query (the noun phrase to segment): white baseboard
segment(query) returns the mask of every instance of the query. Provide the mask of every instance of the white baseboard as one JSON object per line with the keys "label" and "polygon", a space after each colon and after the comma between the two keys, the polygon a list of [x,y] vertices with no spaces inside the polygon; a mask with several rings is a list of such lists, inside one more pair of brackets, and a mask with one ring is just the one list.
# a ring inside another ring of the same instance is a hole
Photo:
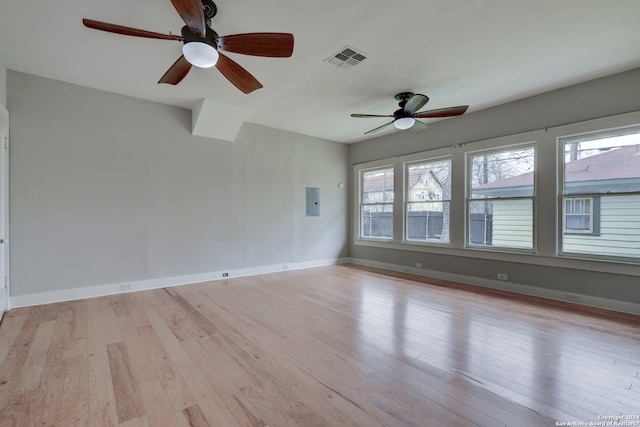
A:
{"label": "white baseboard", "polygon": [[[233,270],[226,270],[204,273],[171,277],[133,281],[124,283],[108,284],[23,295],[11,296],[9,300],[9,308],[15,308],[40,305],[68,301],[154,289],[214,281],[272,273],[331,265],[342,264],[348,262],[348,258],[338,258],[336,259],[320,260],[296,263],[286,263],[274,265],[252,267]],[[123,285],[131,285],[130,289],[123,290]]]}
{"label": "white baseboard", "polygon": [[571,293],[550,289],[496,280],[430,270],[362,259],[350,258],[349,262],[353,264],[416,275],[466,284],[531,296],[597,308],[635,315],[640,315],[640,304],[629,302],[604,298],[582,294]]}

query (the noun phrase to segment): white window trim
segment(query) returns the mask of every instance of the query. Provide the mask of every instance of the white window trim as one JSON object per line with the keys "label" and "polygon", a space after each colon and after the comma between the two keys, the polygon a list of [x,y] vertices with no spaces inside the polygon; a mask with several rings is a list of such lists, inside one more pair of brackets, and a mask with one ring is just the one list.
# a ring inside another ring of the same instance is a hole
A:
{"label": "white window trim", "polygon": [[[447,161],[449,162],[452,174],[453,168],[453,160],[451,156],[431,156],[414,160],[403,162],[403,211],[402,234],[403,243],[415,245],[437,246],[444,247],[451,247],[451,230],[449,230],[450,236],[448,242],[441,242],[434,240],[413,240],[408,238],[408,225],[407,221],[408,211],[408,205],[411,203],[418,203],[408,201],[409,179],[408,169],[413,165],[420,164],[433,163]],[[451,209],[451,198],[435,201],[441,203],[449,203],[449,209]],[[449,219],[449,227],[451,228],[451,217]]]}
{"label": "white window trim", "polygon": [[[393,237],[390,239],[386,237],[379,237],[363,236],[362,231],[363,224],[362,217],[362,213],[364,205],[390,205],[394,208],[393,212],[395,217],[395,202],[396,198],[395,195],[396,187],[394,182],[394,202],[370,203],[365,203],[362,199],[363,192],[362,185],[362,178],[364,173],[389,169],[394,170],[394,181],[396,176],[394,165],[392,164],[381,164],[383,165],[367,168],[363,168],[357,171],[357,185],[353,187],[357,187],[357,200],[356,215],[357,219],[356,221],[357,227],[355,231],[356,239],[361,240],[382,241],[380,242],[392,241]],[[392,235],[396,234],[392,230]]]}
{"label": "white window trim", "polygon": [[[611,137],[640,132],[640,111],[602,118],[555,128],[557,132],[555,136],[557,161],[557,230],[557,256],[564,258],[583,259],[598,262],[610,262],[640,265],[640,259],[633,257],[625,257],[600,254],[585,254],[563,250],[563,241],[565,233],[564,206],[563,201],[565,197],[582,197],[609,196],[618,194],[625,195],[640,194],[639,192],[595,194],[579,193],[564,194],[564,182],[565,164],[564,160],[566,143],[592,140],[596,136],[607,136]],[[570,235],[581,234],[578,232],[566,232]]]}
{"label": "white window trim", "polygon": [[[502,251],[533,254],[537,253],[537,204],[536,199],[538,170],[537,172],[538,154],[537,141],[531,140],[529,141],[493,147],[490,149],[467,151],[465,154],[465,248],[474,250],[489,251]],[[507,200],[531,200],[532,204],[532,248],[523,248],[500,246],[475,245],[470,243],[470,203],[476,201],[504,201]],[[471,158],[480,154],[494,154],[511,150],[526,149],[531,147],[534,151],[533,182],[533,194],[529,196],[503,197],[479,198],[472,198],[471,193],[472,165]]]}

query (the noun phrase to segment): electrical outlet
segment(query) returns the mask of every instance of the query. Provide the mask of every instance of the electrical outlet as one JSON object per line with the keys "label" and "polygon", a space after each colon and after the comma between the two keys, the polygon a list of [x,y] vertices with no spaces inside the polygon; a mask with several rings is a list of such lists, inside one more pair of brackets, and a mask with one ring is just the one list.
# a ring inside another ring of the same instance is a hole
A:
{"label": "electrical outlet", "polygon": [[283,264],[283,270],[287,270],[289,267],[289,265],[287,264]]}
{"label": "electrical outlet", "polygon": [[497,273],[497,279],[500,280],[507,281],[508,279],[508,274],[504,273]]}
{"label": "electrical outlet", "polygon": [[570,302],[579,302],[579,296],[574,294],[566,294],[566,300]]}
{"label": "electrical outlet", "polygon": [[225,272],[223,274],[222,272],[222,277],[228,277],[229,275],[229,273]]}
{"label": "electrical outlet", "polygon": [[133,290],[133,283],[122,283],[120,287],[121,291],[128,291]]}
{"label": "electrical outlet", "polygon": [[417,263],[419,262],[415,263],[415,267],[418,268],[422,268],[422,263]]}

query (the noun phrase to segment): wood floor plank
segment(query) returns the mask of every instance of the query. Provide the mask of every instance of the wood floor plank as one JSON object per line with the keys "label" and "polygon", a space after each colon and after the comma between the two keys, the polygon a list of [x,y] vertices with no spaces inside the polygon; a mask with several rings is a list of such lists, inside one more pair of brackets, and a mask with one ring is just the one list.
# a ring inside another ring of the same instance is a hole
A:
{"label": "wood floor plank", "polygon": [[132,316],[128,314],[117,318],[122,333],[123,341],[129,357],[130,368],[135,378],[136,382],[140,383],[154,379],[157,375],[146,348],[138,333],[138,329],[133,327],[134,323]]}
{"label": "wood floor plank", "polygon": [[143,382],[139,384],[141,394],[147,416],[147,420],[151,426],[165,426],[170,427],[178,424],[177,420],[160,381],[156,378]]}
{"label": "wood floor plank", "polygon": [[108,354],[105,346],[104,351],[93,352],[88,356],[89,384],[89,425],[93,426],[118,427],[119,423],[112,380]]}
{"label": "wood floor plank", "polygon": [[42,393],[38,390],[33,390],[22,394],[13,394],[10,399],[10,405],[0,412],[0,426],[5,427],[26,426],[33,425],[33,420],[42,417],[38,410],[42,408]]}
{"label": "wood floor plank", "polygon": [[298,270],[25,308],[9,312],[0,327],[0,426],[149,426],[186,427],[195,425],[264,427],[269,426],[503,426],[536,427],[570,422],[588,424],[604,414],[640,414],[640,318],[472,287],[467,285],[356,266],[344,265]]}
{"label": "wood floor plank", "polygon": [[77,356],[67,360],[65,364],[63,394],[59,411],[56,417],[60,425],[71,426],[87,426],[89,421],[89,400],[88,377],[88,363],[86,355],[84,356]]}
{"label": "wood floor plank", "polygon": [[87,339],[88,337],[87,300],[80,300],[78,301],[74,301],[73,305],[72,314],[71,326],[72,326],[70,339],[72,340]]}
{"label": "wood floor plank", "polygon": [[211,425],[206,418],[204,414],[198,405],[194,405],[194,406],[184,409],[183,412],[190,426],[197,427],[207,427],[211,426]]}
{"label": "wood floor plank", "polygon": [[110,344],[122,342],[123,340],[122,334],[117,319],[117,317],[110,303],[109,297],[100,298],[100,310],[103,327],[103,332],[106,344]]}
{"label": "wood floor plank", "polygon": [[155,369],[158,378],[175,413],[180,413],[186,408],[196,405],[196,402],[189,392],[188,388],[171,359],[169,355],[152,326],[144,326],[137,329],[141,339],[147,349],[152,364]]}
{"label": "wood floor plank", "polygon": [[123,342],[118,342],[107,345],[107,350],[116,407],[119,422],[122,423],[144,415],[144,409],[140,393],[129,363],[128,353]]}
{"label": "wood floor plank", "polygon": [[137,329],[137,327],[149,325],[149,320],[146,316],[143,309],[139,304],[134,293],[124,294],[123,299],[126,305],[134,325]]}
{"label": "wood floor plank", "polygon": [[39,387],[46,357],[48,352],[55,323],[53,320],[40,323],[34,338],[33,342],[30,346],[28,355],[23,366],[21,376],[19,380],[19,385],[14,392],[20,394],[34,390]]}
{"label": "wood floor plank", "polygon": [[33,309],[29,313],[27,318],[20,328],[20,332],[14,341],[5,359],[0,367],[0,410],[5,411],[16,388],[20,387],[19,381],[20,375],[29,353],[30,346],[37,332],[40,322],[40,316],[43,310]]}
{"label": "wood floor plank", "polygon": [[182,343],[199,370],[207,381],[215,391],[240,426],[264,427],[268,424],[258,411],[246,398],[240,391],[246,384],[238,378],[233,376],[233,372],[221,369],[219,364],[215,363],[211,358],[209,349],[205,347],[201,341],[207,341],[211,337],[207,337],[202,340],[191,339]]}
{"label": "wood floor plank", "polygon": [[[146,295],[140,295],[141,300],[140,304],[149,322],[146,326],[152,326],[155,333],[170,357],[175,366],[183,366],[192,363],[191,359],[182,346],[179,340],[173,332],[171,327],[165,322],[158,312],[156,308],[150,301],[154,300],[146,298],[153,295],[148,294]],[[159,306],[161,310],[164,306]]]}
{"label": "wood floor plank", "polygon": [[36,425],[43,426],[52,426],[56,424],[58,416],[60,412],[64,395],[65,367],[65,362],[56,362],[52,356],[45,363],[45,370],[43,373],[41,388],[44,394],[44,399],[42,403],[42,407],[43,411],[33,416]]}
{"label": "wood floor plank", "polygon": [[29,308],[23,308],[21,309],[17,309],[5,314],[2,323],[3,327],[0,330],[0,366],[2,365],[20,332],[27,318]]}
{"label": "wood floor plank", "polygon": [[200,410],[202,411],[203,415],[210,425],[222,425],[230,427],[240,426],[210,383],[205,379],[201,370],[195,365],[188,365],[179,368],[180,374],[189,388],[190,392],[194,397]]}
{"label": "wood floor plank", "polygon": [[179,341],[183,341],[193,337],[201,337],[206,335],[184,312],[172,299],[172,297],[163,289],[151,291],[149,299],[156,309],[157,312]]}
{"label": "wood floor plank", "polygon": [[[142,416],[134,418],[120,424],[120,427],[154,427],[156,426],[150,424],[146,416],[142,414]],[[161,423],[159,426],[163,426]]]}
{"label": "wood floor plank", "polygon": [[100,306],[99,299],[95,298],[88,301],[87,304],[87,343],[89,355],[102,352],[106,352],[106,343],[100,310]]}

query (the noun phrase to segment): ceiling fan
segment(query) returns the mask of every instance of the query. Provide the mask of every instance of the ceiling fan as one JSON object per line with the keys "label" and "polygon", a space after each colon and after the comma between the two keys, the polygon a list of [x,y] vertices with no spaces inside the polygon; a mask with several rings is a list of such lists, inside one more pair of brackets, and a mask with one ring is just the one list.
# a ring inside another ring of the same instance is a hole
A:
{"label": "ceiling fan", "polygon": [[156,39],[180,41],[184,43],[182,49],[183,54],[167,71],[158,82],[176,85],[181,82],[193,66],[204,68],[216,67],[228,80],[244,93],[249,93],[264,86],[256,78],[240,65],[221,52],[227,52],[266,57],[290,57],[293,51],[294,39],[291,33],[251,33],[220,36],[210,28],[211,20],[217,13],[217,8],[213,0],[171,0],[174,7],[186,25],[181,29],[181,35],[163,34],[84,18],[83,23],[87,28],[125,35]]}
{"label": "ceiling fan", "polygon": [[464,114],[468,108],[468,105],[436,109],[417,112],[430,100],[427,96],[420,94],[416,94],[409,92],[403,92],[395,95],[395,99],[399,101],[399,108],[391,115],[355,114],[351,114],[351,117],[364,118],[371,118],[392,117],[394,120],[364,133],[366,134],[372,133],[383,129],[392,124],[398,129],[403,130],[410,129],[416,132],[426,129],[427,125],[416,119],[425,118],[436,118],[456,116]]}

